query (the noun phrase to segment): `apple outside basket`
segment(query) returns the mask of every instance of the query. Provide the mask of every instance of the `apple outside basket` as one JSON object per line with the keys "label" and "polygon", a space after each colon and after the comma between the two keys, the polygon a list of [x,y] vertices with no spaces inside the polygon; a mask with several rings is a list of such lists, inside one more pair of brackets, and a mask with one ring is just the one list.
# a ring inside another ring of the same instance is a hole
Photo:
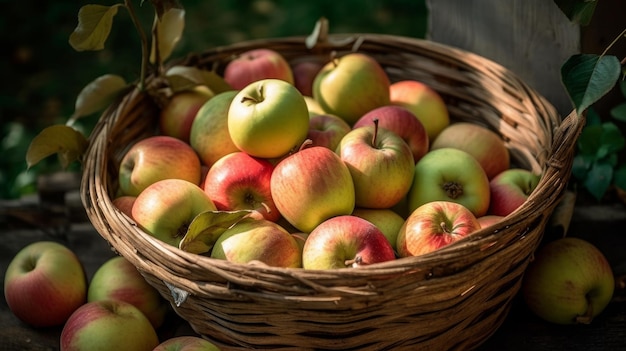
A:
{"label": "apple outside basket", "polygon": [[[117,190],[117,170],[125,150],[135,142],[157,132],[157,99],[137,89],[131,90],[106,110],[93,131],[85,158],[81,192],[83,203],[92,224],[115,251],[133,263],[172,305],[177,314],[186,320],[196,332],[226,350],[254,349],[399,350],[466,350],[476,348],[494,333],[508,314],[512,300],[519,290],[524,271],[541,241],[547,222],[564,193],[570,174],[576,140],[585,122],[584,117],[573,113],[563,119],[547,101],[511,72],[499,65],[475,54],[425,40],[380,34],[321,34],[313,44],[305,36],[248,41],[192,54],[175,63],[223,72],[226,63],[239,53],[254,48],[271,48],[281,53],[291,62],[307,57],[326,60],[333,50],[339,55],[352,51],[367,53],[379,61],[393,81],[413,79],[425,82],[439,92],[447,104],[452,121],[465,121],[485,126],[497,132],[507,142],[514,164],[543,174],[538,186],[525,203],[496,226],[482,229],[464,240],[426,255],[401,259],[356,269],[314,270],[276,268],[257,264],[237,264],[185,252],[158,240],[143,231],[129,218],[116,209],[111,200]],[[166,87],[163,78],[149,75],[145,84]]]}

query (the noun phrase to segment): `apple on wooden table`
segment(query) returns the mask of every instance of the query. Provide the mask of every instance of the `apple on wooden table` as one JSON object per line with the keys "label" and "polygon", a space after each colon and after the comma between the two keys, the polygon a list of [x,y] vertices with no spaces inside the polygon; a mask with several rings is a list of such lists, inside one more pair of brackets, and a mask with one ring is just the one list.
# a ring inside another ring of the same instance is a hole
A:
{"label": "apple on wooden table", "polygon": [[294,85],[294,76],[290,65],[284,57],[278,52],[274,50],[266,48],[259,48],[245,51],[237,55],[233,60],[229,61],[224,71],[223,76],[224,80],[232,87],[236,90],[240,90],[254,82],[265,79],[279,79]]}

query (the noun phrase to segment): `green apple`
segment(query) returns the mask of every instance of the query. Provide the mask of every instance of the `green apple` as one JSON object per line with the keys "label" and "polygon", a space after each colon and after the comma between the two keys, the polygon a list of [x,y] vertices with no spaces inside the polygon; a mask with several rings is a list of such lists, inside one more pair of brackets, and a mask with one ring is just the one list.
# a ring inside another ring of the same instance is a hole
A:
{"label": "green apple", "polygon": [[583,239],[571,237],[565,237],[551,241],[539,248],[527,269],[522,282],[522,295],[525,302],[531,311],[541,318],[549,322],[559,324],[588,324],[605,309],[612,299],[615,287],[614,276],[610,265],[603,253],[594,245]]}
{"label": "green apple", "polygon": [[234,98],[229,108],[228,115],[228,129],[232,140],[238,149],[256,157],[265,158],[277,158],[285,155],[298,146],[305,140],[309,127],[309,112],[304,98],[296,88],[291,84],[279,79],[265,79],[251,83],[243,88]]}
{"label": "green apple", "polygon": [[395,250],[396,248],[396,243],[398,234],[405,221],[406,220],[393,210],[384,208],[382,209],[360,208],[356,208],[351,215],[365,219],[377,226],[385,236]]}
{"label": "green apple", "polygon": [[177,92],[172,96],[167,103],[161,110],[159,117],[160,134],[175,137],[189,144],[190,131],[199,109],[210,99],[215,95],[207,86],[200,85],[190,89]]}
{"label": "green apple", "polygon": [[170,338],[163,341],[152,351],[220,351],[220,349],[214,344],[207,340],[197,336],[187,335],[183,335]]}

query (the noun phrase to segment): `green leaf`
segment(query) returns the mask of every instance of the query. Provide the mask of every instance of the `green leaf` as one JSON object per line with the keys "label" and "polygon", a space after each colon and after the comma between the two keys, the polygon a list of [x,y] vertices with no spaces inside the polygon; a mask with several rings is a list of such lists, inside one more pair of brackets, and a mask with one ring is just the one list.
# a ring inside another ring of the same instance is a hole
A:
{"label": "green leaf", "polygon": [[615,186],[621,189],[626,191],[626,164],[622,164],[618,169],[614,171],[613,178],[614,176],[613,182]]}
{"label": "green leaf", "polygon": [[58,154],[61,163],[64,169],[68,167],[71,162],[78,160],[84,153],[88,145],[87,139],[79,132],[71,127],[64,125],[55,125],[47,127],[36,136],[32,140],[27,151],[26,158],[28,168],[33,166],[45,158],[54,154]]}
{"label": "green leaf", "polygon": [[591,166],[595,160],[595,156],[589,155],[578,154],[573,158],[572,173],[573,176],[580,181],[584,181],[587,177],[587,175]]}
{"label": "green leaf", "polygon": [[596,7],[597,0],[553,0],[561,10],[568,18],[571,22],[576,23],[582,25],[588,25],[590,22]]}
{"label": "green leaf", "polygon": [[[626,97],[626,81],[622,80],[619,83],[619,85],[620,91],[623,97]],[[626,74],[623,69],[622,74]]]}
{"label": "green leaf", "polygon": [[167,71],[165,75],[169,82],[173,92],[187,90],[199,85],[204,85],[207,87],[216,95],[222,92],[234,90],[221,76],[214,72],[188,66],[173,66]]}
{"label": "green leaf", "polygon": [[579,54],[571,56],[561,67],[561,75],[563,83],[579,115],[583,111],[596,102],[614,87],[620,75],[621,67],[619,60],[614,56],[601,56],[590,54]]}
{"label": "green leaf", "polygon": [[613,166],[607,163],[599,161],[594,163],[591,168],[585,181],[584,182],[584,186],[597,200],[601,200],[611,183],[613,174]]}
{"label": "green leaf", "polygon": [[157,35],[156,41],[153,37],[150,58],[151,63],[156,63],[156,51],[158,45],[158,56],[160,60],[159,64],[165,61],[170,56],[181,37],[184,29],[185,21],[185,10],[177,8],[173,8],[164,13],[162,17],[155,17],[155,24],[154,24]]}
{"label": "green leaf", "polygon": [[611,122],[607,122],[602,125],[602,134],[600,137],[600,147],[598,151],[598,158],[603,158],[610,154],[616,153],[624,148],[626,141],[621,131],[618,126]]}
{"label": "green leaf", "polygon": [[179,248],[184,251],[197,254],[200,254],[209,252],[220,235],[227,229],[255,211],[249,210],[240,210],[238,211],[208,211],[201,213],[194,218],[190,224],[188,229],[185,235],[179,244]]}
{"label": "green leaf", "polygon": [[119,7],[124,6],[120,4],[108,6],[89,4],[80,8],[78,15],[78,24],[70,36],[69,41],[70,45],[77,51],[102,50],[111,30],[113,17],[117,14]]}
{"label": "green leaf", "polygon": [[601,144],[601,139],[603,132],[603,126],[600,124],[596,125],[589,125],[584,128],[581,133],[577,141],[577,146],[580,153],[584,155],[591,155],[595,156]]}
{"label": "green leaf", "polygon": [[75,110],[73,114],[70,118],[70,123],[81,117],[86,116],[101,110],[108,106],[120,92],[122,92],[128,85],[122,77],[111,74],[106,74],[97,78],[82,89],[77,98],[75,105]]}
{"label": "green leaf", "polygon": [[624,122],[626,122],[626,102],[619,104],[611,109],[610,112],[611,116],[615,119]]}

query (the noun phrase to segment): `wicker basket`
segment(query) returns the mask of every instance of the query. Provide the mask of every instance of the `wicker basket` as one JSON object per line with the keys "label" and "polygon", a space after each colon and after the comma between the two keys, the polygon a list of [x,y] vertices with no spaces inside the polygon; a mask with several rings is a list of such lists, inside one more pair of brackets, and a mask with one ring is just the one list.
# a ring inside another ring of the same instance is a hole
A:
{"label": "wicker basket", "polygon": [[[427,255],[400,259],[363,268],[320,271],[237,264],[184,252],[151,237],[113,206],[111,200],[117,189],[116,174],[122,155],[132,143],[156,132],[157,105],[153,97],[134,89],[105,111],[92,134],[85,161],[81,195],[90,220],[101,235],[118,253],[130,260],[173,306],[176,312],[189,323],[195,331],[225,349],[245,349],[420,350],[474,349],[485,341],[501,325],[520,286],[522,276],[533,253],[540,243],[547,221],[566,189],[576,140],[584,124],[584,117],[573,114],[562,120],[551,105],[510,71],[480,56],[428,41],[395,36],[368,34],[334,35],[321,39],[312,47],[305,45],[305,37],[295,37],[249,41],[192,55],[177,63],[222,71],[226,62],[239,52],[258,47],[274,48],[291,61],[307,57],[327,58],[331,51],[342,53],[357,51],[371,55],[383,65],[392,80],[415,79],[427,83],[440,93],[447,103],[452,119],[480,124],[497,131],[506,142],[517,165],[543,173],[541,181],[526,203],[491,230],[484,229],[464,240]],[[147,84],[162,84],[156,77],[148,77]]]}

